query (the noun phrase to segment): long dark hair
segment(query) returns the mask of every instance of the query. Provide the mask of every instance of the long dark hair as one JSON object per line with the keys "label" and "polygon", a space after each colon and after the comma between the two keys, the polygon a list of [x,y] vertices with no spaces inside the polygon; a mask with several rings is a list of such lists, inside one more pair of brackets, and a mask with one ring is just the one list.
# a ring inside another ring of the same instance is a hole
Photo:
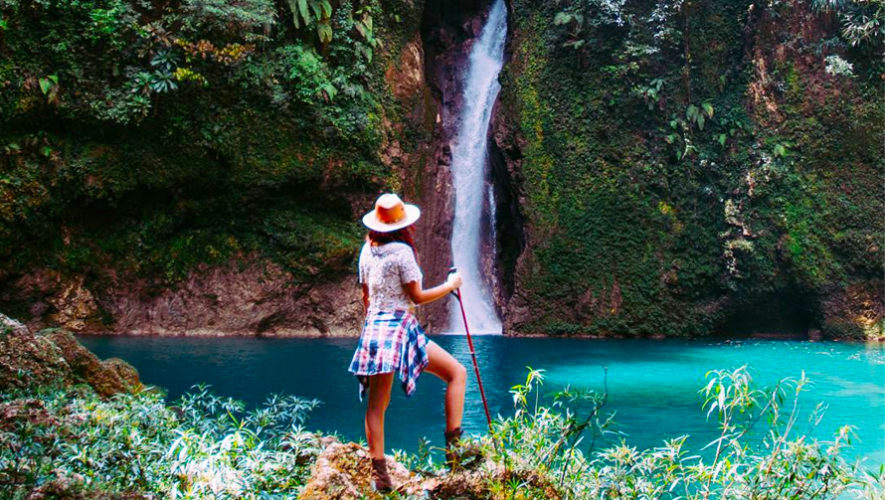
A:
{"label": "long dark hair", "polygon": [[386,232],[382,232],[371,230],[368,232],[367,239],[372,243],[376,245],[382,245],[387,243],[398,242],[404,243],[411,248],[415,257],[417,263],[418,259],[418,256],[413,237],[412,227],[411,225],[395,231]]}

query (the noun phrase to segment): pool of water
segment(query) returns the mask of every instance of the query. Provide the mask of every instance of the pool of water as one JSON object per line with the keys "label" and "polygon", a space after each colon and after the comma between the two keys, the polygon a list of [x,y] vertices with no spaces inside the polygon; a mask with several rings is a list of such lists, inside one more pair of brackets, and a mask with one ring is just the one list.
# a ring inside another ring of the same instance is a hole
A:
{"label": "pool of water", "polygon": [[[706,421],[699,392],[708,370],[748,366],[757,383],[770,384],[784,377],[799,377],[803,369],[813,384],[800,402],[808,410],[820,401],[828,404],[827,413],[813,435],[826,440],[844,423],[857,426],[853,454],[873,466],[885,463],[885,346],[879,344],[762,340],[598,340],[483,336],[474,338],[483,381],[492,414],[510,414],[514,410],[509,388],[524,381],[528,366],[546,370],[544,392],[553,392],[565,386],[603,390],[604,366],[607,371],[608,409],[617,411],[616,422],[630,444],[643,448],[660,445],[665,438],[688,434],[690,447],[697,450],[716,436],[716,423]],[[285,393],[323,401],[307,422],[307,428],[337,433],[346,439],[362,439],[364,403],[359,402],[357,381],[346,371],[357,339],[176,338],[117,336],[95,337],[83,336],[81,342],[102,358],[114,356],[127,360],[139,370],[143,382],[165,388],[172,400],[197,383],[209,383],[217,394],[237,398],[253,406],[261,403],[271,393]],[[388,447],[415,451],[422,435],[440,446],[444,426],[443,383],[428,373],[420,378],[416,395],[407,400],[396,385],[386,421]],[[486,425],[465,336],[437,336],[432,338],[468,367],[469,379],[464,428],[469,433],[482,433]]]}

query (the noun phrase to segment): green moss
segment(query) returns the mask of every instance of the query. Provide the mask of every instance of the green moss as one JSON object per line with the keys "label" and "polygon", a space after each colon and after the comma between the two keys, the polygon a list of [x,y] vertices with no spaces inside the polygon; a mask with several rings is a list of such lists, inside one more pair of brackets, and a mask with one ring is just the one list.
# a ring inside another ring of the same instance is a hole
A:
{"label": "green moss", "polygon": [[[883,273],[880,242],[885,234],[880,180],[885,172],[874,136],[884,108],[873,81],[841,81],[824,74],[811,40],[802,39],[820,29],[801,7],[772,7],[748,21],[745,4],[710,0],[686,6],[687,19],[676,18],[672,45],[650,38],[643,20],[651,7],[636,3],[622,8],[627,28],[619,29],[600,23],[579,33],[587,43],[577,50],[565,45],[574,38],[574,27],[551,24],[558,9],[578,8],[515,1],[513,56],[502,80],[501,106],[518,119],[525,205],[532,264],[517,279],[539,317],[516,327],[528,331],[685,335],[710,333],[726,326],[733,307],[744,307],[780,295],[818,297],[828,288]],[[742,52],[747,32],[759,38],[761,63]],[[770,19],[787,19],[798,31],[768,31]],[[814,312],[820,304],[811,303],[798,306]],[[658,47],[643,53],[639,43]],[[755,65],[766,64],[764,76]]]}

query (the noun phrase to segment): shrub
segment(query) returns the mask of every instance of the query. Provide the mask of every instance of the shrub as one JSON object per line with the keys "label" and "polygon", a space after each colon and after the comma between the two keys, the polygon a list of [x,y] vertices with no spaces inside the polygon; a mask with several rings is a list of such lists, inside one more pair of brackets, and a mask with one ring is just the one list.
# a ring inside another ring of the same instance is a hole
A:
{"label": "shrub", "polygon": [[[530,370],[526,382],[512,388],[516,410],[514,416],[496,420],[491,440],[486,440],[487,451],[496,459],[515,469],[533,469],[548,475],[559,486],[563,498],[647,499],[777,499],[880,498],[885,490],[884,470],[866,471],[858,465],[847,462],[842,454],[850,446],[851,426],[841,427],[831,441],[821,441],[796,432],[800,413],[799,396],[809,383],[804,373],[797,379],[787,378],[768,388],[756,388],[746,367],[708,372],[708,383],[701,391],[708,418],[715,417],[721,432],[719,437],[700,450],[689,450],[685,444],[688,436],[673,437],[654,449],[639,450],[622,439],[619,444],[598,450],[599,438],[617,436],[611,429],[612,415],[602,413],[606,400],[605,393],[565,391],[555,394],[552,406],[541,406],[539,395],[543,380],[543,370]],[[508,498],[524,485],[496,484],[489,487],[502,493],[501,498]],[[809,423],[812,430],[820,421],[824,406],[819,405],[810,413]],[[566,402],[589,402],[589,409],[580,415],[567,407]],[[751,432],[763,438],[747,439]]]}
{"label": "shrub", "polygon": [[238,498],[246,491],[263,498],[282,493],[297,494],[308,473],[307,458],[317,452],[317,437],[304,432],[301,426],[306,415],[318,403],[293,397],[271,396],[261,408],[247,412],[241,402],[215,396],[201,385],[173,406],[167,405],[158,391],[146,391],[136,395],[120,395],[105,401],[87,389],[45,389],[36,394],[4,395],[6,401],[0,404],[11,418],[2,424],[5,445],[0,450],[0,497],[14,499],[25,498],[34,487],[52,483],[68,492],[81,491],[154,495],[158,498]]}

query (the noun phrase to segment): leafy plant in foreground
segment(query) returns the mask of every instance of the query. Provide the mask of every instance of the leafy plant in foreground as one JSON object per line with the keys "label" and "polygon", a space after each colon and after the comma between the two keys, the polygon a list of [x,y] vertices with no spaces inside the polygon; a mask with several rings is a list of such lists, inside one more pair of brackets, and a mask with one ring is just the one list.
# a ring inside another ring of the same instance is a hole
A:
{"label": "leafy plant in foreground", "polygon": [[241,402],[216,396],[204,386],[198,386],[173,406],[168,406],[158,392],[148,391],[135,395],[118,395],[109,401],[102,400],[91,391],[80,388],[25,394],[4,395],[2,405],[15,417],[4,423],[0,453],[0,498],[23,499],[37,489],[51,487],[69,492],[129,493],[158,498],[295,498],[308,476],[310,458],[318,452],[317,436],[303,431],[302,425],[307,413],[318,403],[289,396],[271,396],[261,408],[247,411]]}
{"label": "leafy plant in foreground", "polygon": [[[587,393],[581,398],[592,403],[582,416],[565,407],[563,401],[576,402],[568,390],[556,396],[551,407],[540,405],[540,388],[543,383],[543,370],[530,370],[526,382],[513,388],[516,412],[513,417],[497,419],[491,441],[487,441],[488,453],[507,467],[519,469],[532,468],[555,479],[563,498],[654,499],[704,500],[714,498],[743,499],[818,499],[853,498],[878,499],[885,491],[885,470],[867,471],[858,463],[848,463],[841,453],[850,446],[851,426],[841,427],[831,441],[819,441],[809,435],[820,422],[824,407],[818,404],[808,416],[808,429],[804,435],[796,430],[801,416],[800,396],[809,383],[803,372],[799,379],[787,378],[768,388],[756,388],[746,366],[731,370],[708,372],[708,383],[701,391],[708,418],[716,418],[721,434],[700,451],[692,451],[686,446],[687,436],[673,437],[654,449],[640,450],[624,441],[601,450],[596,450],[596,436],[612,436],[612,415],[602,415],[606,394]],[[490,484],[490,490],[512,495],[526,485]],[[592,436],[589,445],[584,442],[587,435]]]}

